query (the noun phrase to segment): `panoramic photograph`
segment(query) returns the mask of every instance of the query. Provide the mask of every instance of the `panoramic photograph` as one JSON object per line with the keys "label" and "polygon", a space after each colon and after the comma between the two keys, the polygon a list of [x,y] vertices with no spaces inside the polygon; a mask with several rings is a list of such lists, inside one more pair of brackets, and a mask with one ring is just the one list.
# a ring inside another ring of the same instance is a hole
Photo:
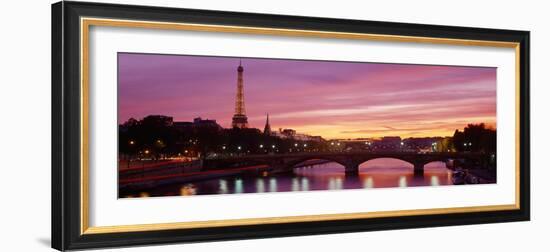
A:
{"label": "panoramic photograph", "polygon": [[375,190],[379,188],[400,188],[428,186],[465,186],[496,183],[496,138],[496,67],[429,65],[284,59],[131,53],[119,52],[118,56],[118,194],[120,198],[318,191],[323,190]]}

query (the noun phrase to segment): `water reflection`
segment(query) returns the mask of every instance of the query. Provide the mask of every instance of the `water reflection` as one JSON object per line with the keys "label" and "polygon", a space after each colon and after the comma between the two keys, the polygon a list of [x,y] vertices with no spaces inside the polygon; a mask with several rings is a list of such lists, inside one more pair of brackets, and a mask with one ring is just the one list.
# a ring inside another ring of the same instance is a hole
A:
{"label": "water reflection", "polygon": [[270,177],[270,182],[269,182],[270,184],[269,189],[270,187],[270,192],[276,192],[278,191],[277,186],[277,179],[273,177],[271,179]]}
{"label": "water reflection", "polygon": [[219,192],[220,194],[224,194],[228,193],[227,181],[224,179],[220,179],[219,182]]}
{"label": "water reflection", "polygon": [[261,193],[265,192],[265,187],[263,179],[257,179],[256,182],[256,192]]}
{"label": "water reflection", "polygon": [[302,191],[309,191],[309,181],[307,177],[302,177],[301,182],[302,187]]}
{"label": "water reflection", "polygon": [[290,190],[294,191],[298,191],[299,189],[299,183],[298,178],[292,178],[292,189]]}
{"label": "water reflection", "polygon": [[398,181],[399,187],[407,187],[407,181],[405,176],[400,176],[399,179],[399,183]]}
{"label": "water reflection", "polygon": [[436,162],[425,165],[424,176],[415,176],[412,165],[395,159],[375,159],[362,164],[359,168],[359,174],[355,176],[346,176],[343,166],[332,162],[294,169],[294,172],[286,174],[267,174],[261,173],[259,177],[255,175],[246,175],[218,178],[198,181],[181,185],[171,185],[157,188],[149,191],[123,195],[123,197],[141,197],[175,195],[216,194],[261,193],[277,192],[325,190],[385,188],[392,187],[435,186],[452,184],[451,173],[442,162]]}
{"label": "water reflection", "polygon": [[[235,178],[235,182],[234,193],[242,193],[243,191],[243,183],[241,178],[237,178],[236,180]],[[196,183],[199,184],[201,183]]]}
{"label": "water reflection", "polygon": [[373,178],[370,176],[365,179],[364,180],[363,187],[366,188],[373,188],[374,186]]}
{"label": "water reflection", "polygon": [[436,186],[440,185],[439,182],[439,177],[438,177],[434,175],[432,175],[431,178],[431,186]]}

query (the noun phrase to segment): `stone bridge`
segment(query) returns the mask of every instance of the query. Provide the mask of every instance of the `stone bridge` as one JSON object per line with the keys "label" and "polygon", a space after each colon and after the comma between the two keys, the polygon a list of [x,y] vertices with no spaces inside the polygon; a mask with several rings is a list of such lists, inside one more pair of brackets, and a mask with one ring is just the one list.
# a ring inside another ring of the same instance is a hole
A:
{"label": "stone bridge", "polygon": [[290,171],[297,165],[309,160],[325,160],[335,162],[345,167],[345,172],[351,174],[358,173],[359,165],[370,160],[381,158],[390,158],[404,161],[413,165],[415,174],[423,174],[425,165],[431,162],[438,161],[445,162],[449,160],[465,160],[484,163],[488,158],[488,154],[484,153],[450,152],[419,153],[409,152],[374,152],[361,151],[357,152],[307,152],[299,153],[277,154],[252,155],[228,157],[222,157],[206,159],[203,166],[208,169],[222,168],[233,165],[268,165],[267,170],[271,172],[281,172]]}

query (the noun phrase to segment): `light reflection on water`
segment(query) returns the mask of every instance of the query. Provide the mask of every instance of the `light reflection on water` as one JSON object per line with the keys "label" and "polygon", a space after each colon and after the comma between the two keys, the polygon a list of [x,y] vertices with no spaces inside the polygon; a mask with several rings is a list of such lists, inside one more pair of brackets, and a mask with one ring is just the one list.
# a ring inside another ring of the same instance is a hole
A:
{"label": "light reflection on water", "polygon": [[362,164],[359,168],[359,176],[345,176],[343,166],[333,162],[299,168],[295,168],[293,173],[262,176],[239,176],[211,179],[177,185],[166,186],[146,192],[148,196],[187,195],[255,193],[324,190],[359,189],[398,187],[452,185],[451,173],[442,162],[434,162],[425,166],[424,176],[415,176],[412,165],[402,161],[393,159],[376,159]]}

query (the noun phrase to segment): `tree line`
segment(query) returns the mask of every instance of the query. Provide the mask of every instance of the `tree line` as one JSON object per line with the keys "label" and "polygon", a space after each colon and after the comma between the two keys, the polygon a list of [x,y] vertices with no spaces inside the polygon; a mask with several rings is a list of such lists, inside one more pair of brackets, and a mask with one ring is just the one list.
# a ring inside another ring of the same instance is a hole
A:
{"label": "tree line", "polygon": [[[215,155],[235,155],[304,152],[333,150],[328,141],[303,141],[266,134],[255,128],[242,129],[238,128],[225,129],[216,124],[212,125],[190,125],[186,127],[177,127],[172,120],[172,118],[167,116],[152,115],[139,120],[132,118],[119,125],[119,151],[122,159],[146,158],[159,159],[178,156],[185,157],[199,157],[203,158]],[[479,124],[469,124],[461,131],[457,129],[452,137],[445,138],[440,142],[435,151],[475,152],[496,153],[496,130],[481,123]]]}
{"label": "tree line", "polygon": [[195,157],[207,157],[213,155],[239,155],[250,154],[283,153],[306,151],[325,151],[327,145],[322,141],[302,141],[270,135],[263,134],[259,129],[253,128],[242,129],[238,128],[226,129],[209,125],[182,127],[175,126],[170,116],[146,116],[143,120],[130,119],[119,126],[119,152],[126,158],[137,158],[135,157],[158,159],[166,157],[182,156]]}

